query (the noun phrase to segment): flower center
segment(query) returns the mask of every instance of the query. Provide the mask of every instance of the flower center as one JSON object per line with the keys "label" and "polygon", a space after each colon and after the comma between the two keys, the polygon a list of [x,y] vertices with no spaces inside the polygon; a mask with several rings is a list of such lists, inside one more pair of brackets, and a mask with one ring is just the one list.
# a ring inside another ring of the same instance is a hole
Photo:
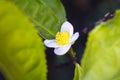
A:
{"label": "flower center", "polygon": [[58,32],[56,35],[56,41],[58,45],[64,45],[69,43],[69,41],[70,35],[68,31],[61,31],[63,32]]}

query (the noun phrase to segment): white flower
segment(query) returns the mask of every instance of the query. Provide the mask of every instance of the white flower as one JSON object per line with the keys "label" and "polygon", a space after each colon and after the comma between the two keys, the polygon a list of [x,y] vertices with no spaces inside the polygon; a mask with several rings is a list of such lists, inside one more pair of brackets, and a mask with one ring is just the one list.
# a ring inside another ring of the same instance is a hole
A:
{"label": "white flower", "polygon": [[71,46],[78,38],[79,37],[79,33],[77,31],[74,35],[73,32],[73,28],[72,24],[67,21],[63,23],[61,28],[60,33],[59,31],[56,35],[56,38],[51,40],[45,40],[44,43],[47,47],[54,48],[55,48],[54,51],[55,54],[58,55],[62,55],[66,54],[69,50]]}

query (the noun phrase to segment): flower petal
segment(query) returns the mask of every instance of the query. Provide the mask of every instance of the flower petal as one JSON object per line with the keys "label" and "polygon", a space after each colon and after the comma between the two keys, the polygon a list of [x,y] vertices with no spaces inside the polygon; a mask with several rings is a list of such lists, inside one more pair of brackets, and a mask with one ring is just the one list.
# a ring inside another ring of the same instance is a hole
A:
{"label": "flower petal", "polygon": [[63,55],[67,53],[71,46],[71,44],[67,44],[69,45],[65,45],[61,47],[59,47],[54,49],[54,53],[57,55]]}
{"label": "flower petal", "polygon": [[78,38],[79,36],[79,32],[75,32],[77,33],[73,34],[72,39],[71,37],[70,43],[71,43],[75,42]]}
{"label": "flower petal", "polygon": [[44,43],[47,47],[56,48],[56,47],[60,47],[59,44],[58,46],[55,40],[55,39],[51,40],[45,40]]}
{"label": "flower petal", "polygon": [[61,28],[61,32],[64,31],[68,31],[70,34],[71,37],[73,34],[73,28],[72,24],[67,21],[63,23]]}

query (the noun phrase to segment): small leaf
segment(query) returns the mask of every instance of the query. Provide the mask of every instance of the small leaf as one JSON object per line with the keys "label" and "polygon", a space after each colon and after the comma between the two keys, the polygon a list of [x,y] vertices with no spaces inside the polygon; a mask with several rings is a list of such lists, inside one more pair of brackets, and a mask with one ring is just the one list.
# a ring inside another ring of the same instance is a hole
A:
{"label": "small leaf", "polygon": [[76,62],[75,66],[74,79],[72,80],[82,80],[82,70],[81,66],[77,63]]}
{"label": "small leaf", "polygon": [[46,80],[47,67],[46,64],[45,56],[44,52],[45,48],[43,44],[42,39],[38,36],[37,31],[34,27],[35,26],[31,23],[29,21],[19,10],[17,7],[10,2],[8,1],[4,1],[2,0],[0,4],[0,73],[2,73],[5,78],[5,80]]}
{"label": "small leaf", "polygon": [[120,78],[120,10],[117,10],[114,18],[106,22],[104,22],[98,25],[95,29],[90,32],[88,40],[87,45],[82,61],[83,75],[83,80],[119,80]]}
{"label": "small leaf", "polygon": [[[35,26],[38,30],[39,32],[42,36],[43,37],[48,39],[52,39],[55,38],[56,33],[60,30],[61,24],[66,20],[64,11],[60,2],[61,1],[56,1],[55,3],[55,0],[48,1],[46,4],[46,1],[42,0],[33,0],[35,1],[31,0],[12,0],[17,6],[18,4],[18,6],[29,18],[35,25]],[[53,6],[50,5],[55,5]]]}

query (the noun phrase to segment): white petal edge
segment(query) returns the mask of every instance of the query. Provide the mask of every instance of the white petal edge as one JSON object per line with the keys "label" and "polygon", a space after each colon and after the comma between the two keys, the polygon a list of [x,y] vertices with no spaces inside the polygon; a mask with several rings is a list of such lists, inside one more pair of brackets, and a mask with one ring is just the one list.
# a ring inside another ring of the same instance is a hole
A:
{"label": "white petal edge", "polygon": [[62,55],[66,54],[69,50],[71,46],[71,44],[67,44],[69,45],[65,45],[61,47],[57,48],[54,49],[54,53],[57,55]]}
{"label": "white petal edge", "polygon": [[68,31],[70,34],[71,37],[73,34],[73,28],[72,24],[67,21],[66,21],[62,24],[61,28],[61,32],[64,31]]}
{"label": "white petal edge", "polygon": [[56,47],[60,47],[59,44],[58,46],[55,40],[55,39],[51,40],[45,40],[44,43],[47,47],[56,48]]}
{"label": "white petal edge", "polygon": [[71,37],[70,43],[74,43],[78,38],[79,36],[79,32],[75,32],[77,33],[73,34],[72,39]]}

